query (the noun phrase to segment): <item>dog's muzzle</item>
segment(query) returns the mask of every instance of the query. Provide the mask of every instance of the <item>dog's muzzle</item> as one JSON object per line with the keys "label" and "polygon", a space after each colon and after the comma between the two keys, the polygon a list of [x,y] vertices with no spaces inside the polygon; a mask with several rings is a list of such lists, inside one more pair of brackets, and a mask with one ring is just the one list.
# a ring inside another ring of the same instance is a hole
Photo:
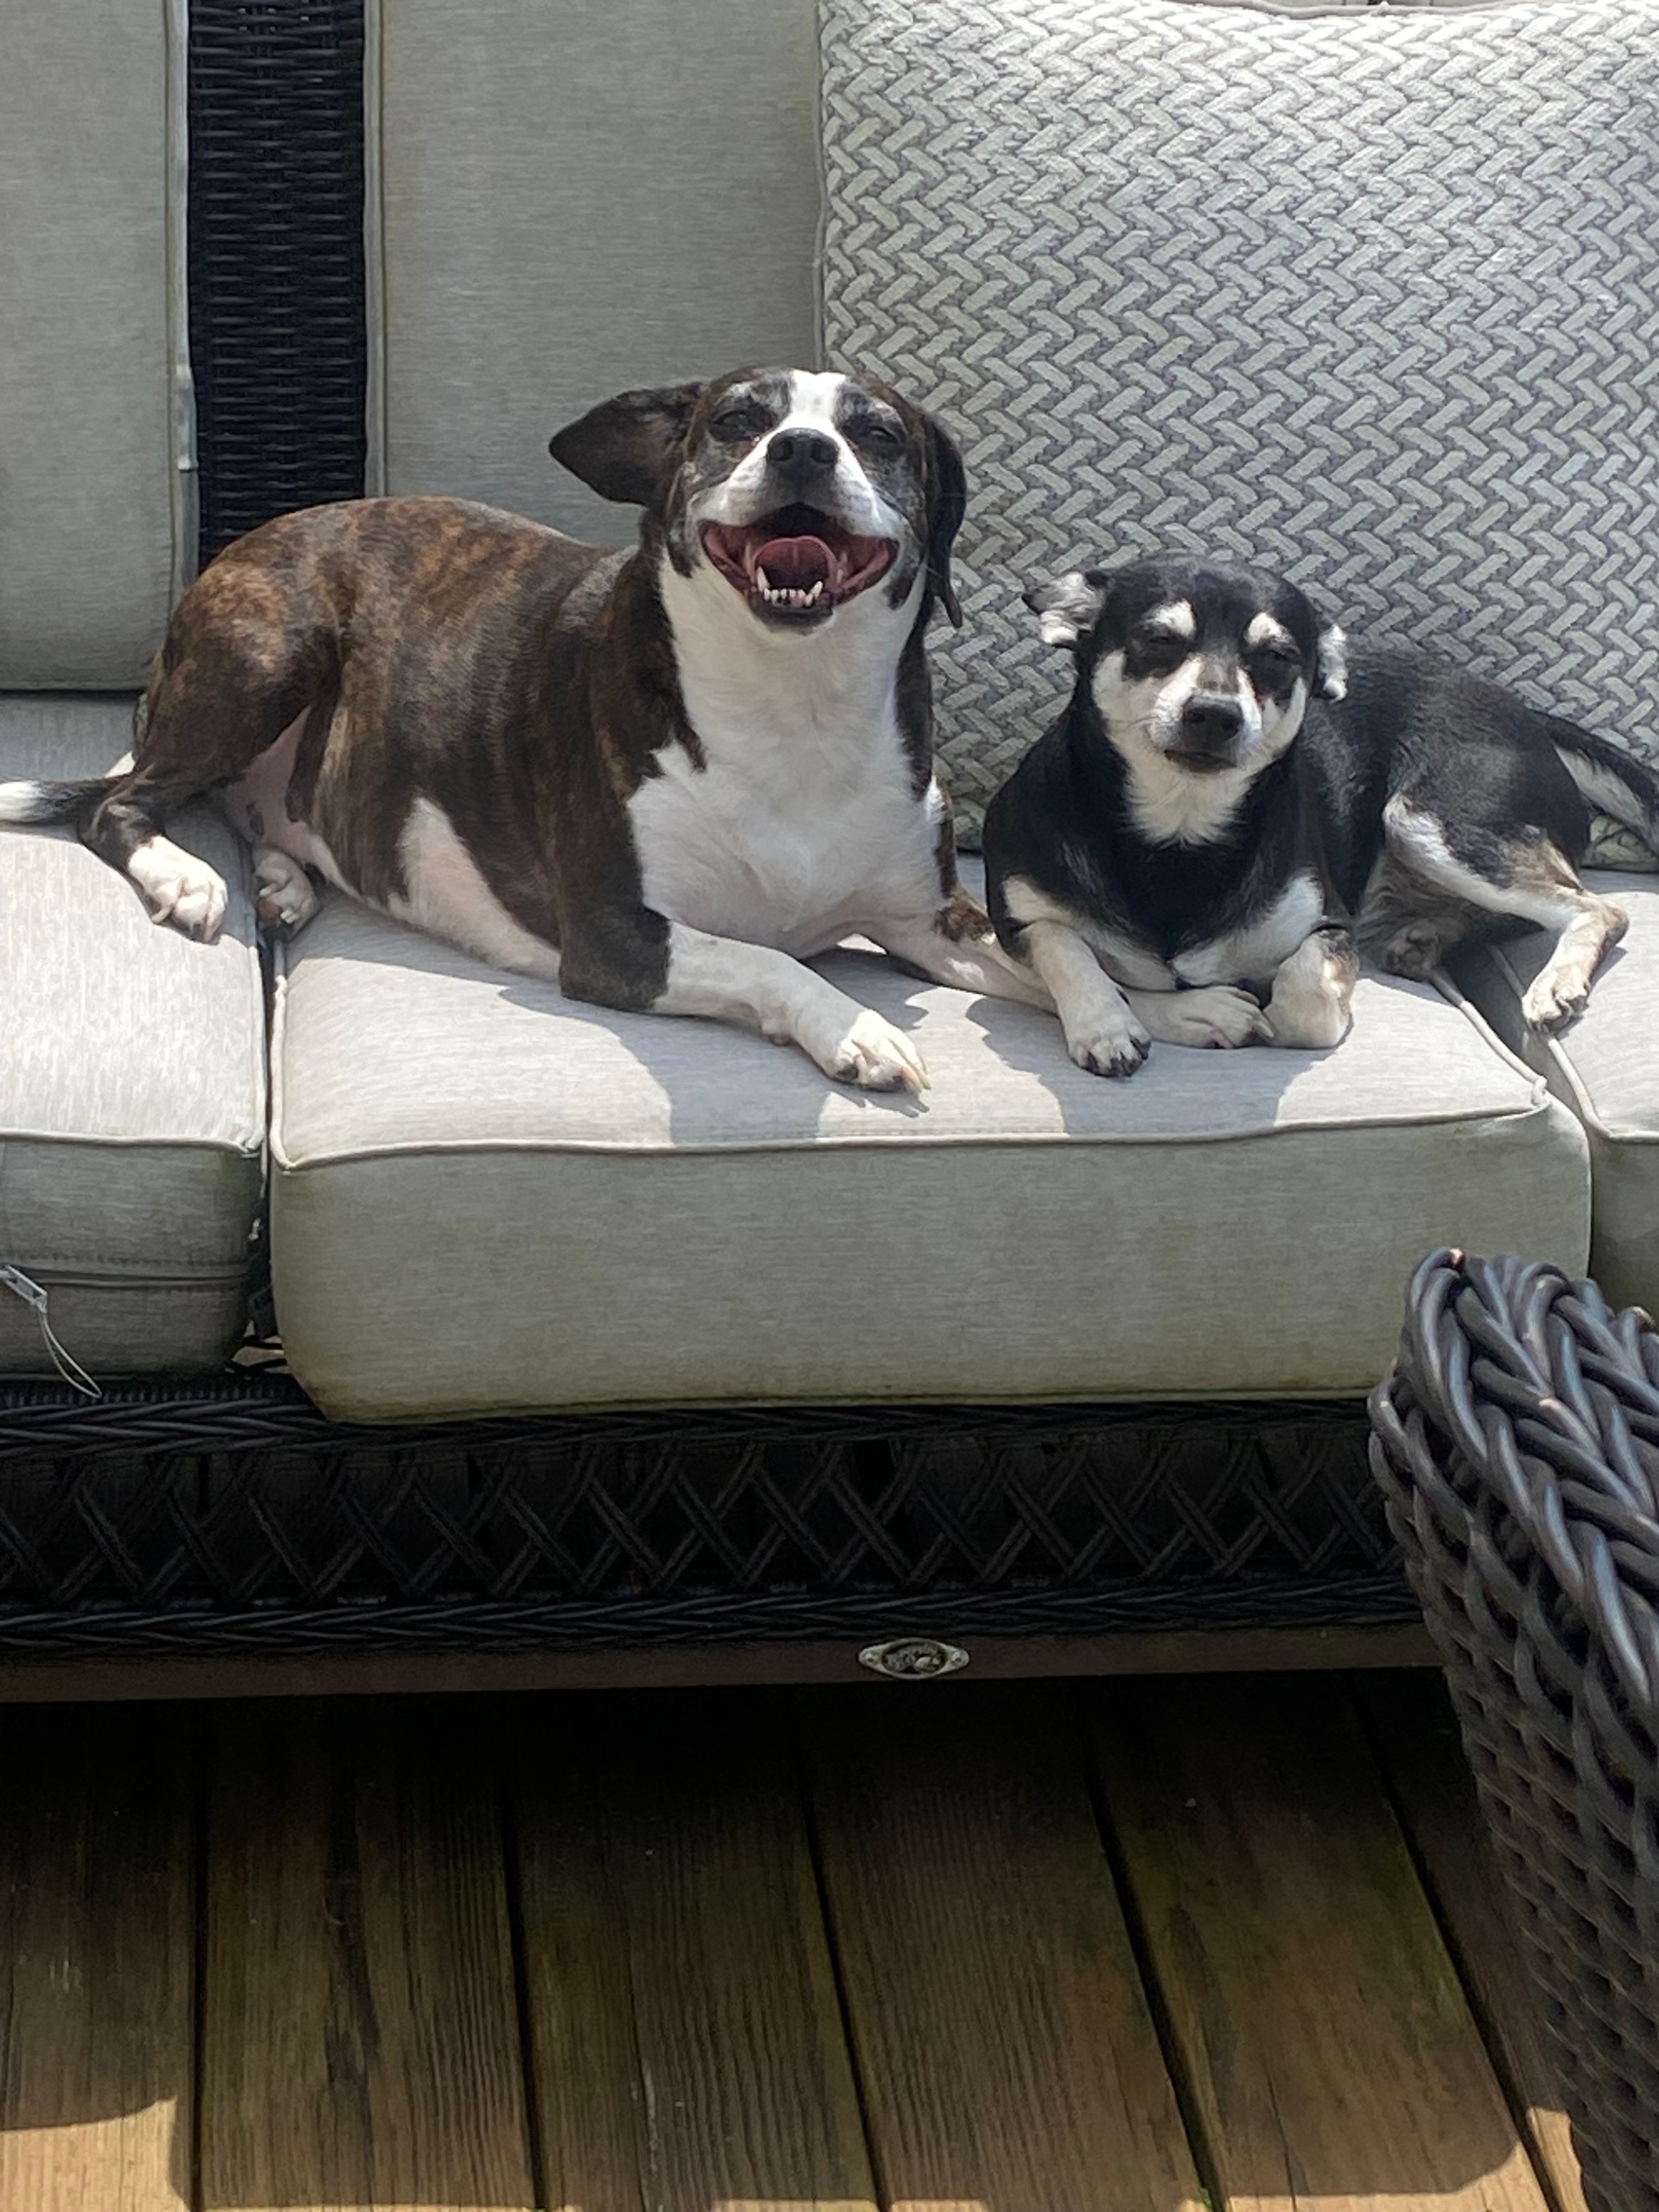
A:
{"label": "dog's muzzle", "polygon": [[1244,720],[1243,709],[1237,700],[1221,695],[1195,694],[1184,703],[1180,714],[1174,739],[1166,748],[1167,756],[1186,768],[1200,773],[1218,772],[1235,765]]}
{"label": "dog's muzzle", "polygon": [[702,530],[702,543],[713,562],[759,615],[794,626],[811,625],[876,583],[891,565],[899,550],[894,541],[854,533],[811,505],[796,501],[752,523],[742,526],[708,524]]}

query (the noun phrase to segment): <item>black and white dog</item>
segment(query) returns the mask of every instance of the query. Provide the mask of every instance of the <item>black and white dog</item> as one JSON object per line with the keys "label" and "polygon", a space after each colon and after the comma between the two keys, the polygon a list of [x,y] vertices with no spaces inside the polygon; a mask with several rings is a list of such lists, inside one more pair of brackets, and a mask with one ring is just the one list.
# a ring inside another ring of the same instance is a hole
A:
{"label": "black and white dog", "polygon": [[1578,880],[1594,803],[1659,851],[1659,775],[1607,742],[1419,651],[1353,647],[1293,585],[1269,573],[1164,556],[1068,574],[1026,595],[1046,640],[1073,653],[1077,672],[1070,705],[992,802],[983,831],[990,910],[1000,941],[1049,988],[1074,1060],[1102,1075],[1133,1073],[1155,1038],[1190,1044],[1330,1047],[1345,1035],[1361,948],[1390,972],[1421,979],[1462,941],[1537,925],[1558,933],[1553,952],[1526,995],[1525,1019],[1550,1031],[1583,1009],[1599,960],[1626,929],[1625,915]]}
{"label": "black and white dog", "polygon": [[177,806],[210,792],[252,847],[262,919],[297,928],[317,906],[311,874],[503,968],[557,979],[567,995],[617,1007],[743,1022],[802,1048],[826,1074],[872,1088],[921,1087],[927,1075],[909,1038],[802,963],[857,932],[936,981],[1048,1004],[959,885],[949,807],[935,780],[925,631],[936,603],[957,620],[950,556],[965,501],[962,461],[945,429],[881,383],[773,368],[613,398],[553,438],[554,456],[604,496],[644,507],[638,550],[610,553],[495,510],[441,498],[390,498],[301,511],[261,527],[220,555],[179,603],[151,681],[135,757],[90,783],[0,785],[0,821],[75,823],[88,847],[137,884],[159,920],[210,939],[225,915],[223,881],[163,834]]}

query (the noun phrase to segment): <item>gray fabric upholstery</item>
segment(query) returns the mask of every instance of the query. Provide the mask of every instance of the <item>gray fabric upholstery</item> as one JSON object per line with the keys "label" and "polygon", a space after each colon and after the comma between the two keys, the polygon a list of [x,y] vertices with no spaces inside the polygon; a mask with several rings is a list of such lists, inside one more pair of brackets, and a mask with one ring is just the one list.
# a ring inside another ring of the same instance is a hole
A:
{"label": "gray fabric upholstery", "polygon": [[801,1055],[714,1023],[614,1015],[494,970],[334,898],[288,951],[273,1042],[273,1254],[280,1324],[294,1370],[329,1413],[357,1419],[592,1403],[1364,1390],[1390,1358],[1409,1267],[1438,1241],[1583,1260],[1589,1212],[1584,1138],[1572,1116],[1502,1053],[1469,1015],[1420,988],[1364,981],[1355,1035],[1334,1054],[1156,1053],[1133,1083],[1109,1084],[1071,1067],[1055,1024],[1035,1012],[911,982],[875,957],[838,953],[830,965],[852,993],[917,1032],[934,1086],[921,1103],[829,1085]]}
{"label": "gray fabric upholstery", "polygon": [[1591,878],[1595,888],[1622,906],[1630,917],[1630,932],[1601,968],[1585,1013],[1555,1040],[1540,1039],[1525,1030],[1520,1018],[1521,997],[1548,952],[1552,939],[1541,932],[1463,959],[1457,971],[1501,1035],[1547,1079],[1555,1092],[1579,1115],[1588,1133],[1592,1165],[1593,1215],[1590,1267],[1608,1298],[1659,1312],[1659,886],[1645,876],[1607,872]]}
{"label": "gray fabric upholstery", "polygon": [[729,0],[714,9],[671,0],[478,0],[460,9],[440,0],[398,0],[380,9],[380,154],[382,173],[385,489],[461,494],[509,507],[597,543],[623,543],[633,534],[632,512],[600,502],[552,463],[546,448],[552,430],[616,390],[715,374],[750,361],[807,361],[815,345],[813,257],[818,210],[812,0]]}
{"label": "gray fabric upholstery", "polygon": [[[177,819],[172,834],[227,874],[234,896],[224,936],[210,948],[152,925],[138,893],[62,830],[0,829],[0,1257],[47,1287],[55,1331],[96,1376],[212,1366],[234,1345],[243,1317],[248,1237],[260,1191],[265,1099],[262,988],[240,852],[228,830],[197,809]],[[0,776],[105,769],[131,742],[131,700],[60,696],[0,698]],[[29,1309],[0,1289],[0,1374],[50,1373],[52,1365]]]}
{"label": "gray fabric upholstery", "polygon": [[823,76],[827,210],[822,274],[826,352],[832,364],[878,368],[944,414],[963,436],[972,495],[958,562],[967,628],[938,645],[946,758],[967,827],[1056,706],[1066,672],[1018,601],[1022,587],[1073,566],[1160,545],[1267,559],[1287,568],[1353,628],[1443,646],[1477,668],[1655,756],[1651,642],[1659,617],[1659,0],[1565,0],[1473,9],[1382,8],[1304,15],[1151,0],[823,0]]}
{"label": "gray fabric upholstery", "polygon": [[0,8],[0,674],[3,687],[133,688],[161,637],[175,581],[187,571],[188,514],[174,458],[189,422],[186,398],[173,390],[185,336],[171,307],[169,223],[178,216],[183,145],[169,142],[169,21],[184,12],[159,0],[56,0]]}

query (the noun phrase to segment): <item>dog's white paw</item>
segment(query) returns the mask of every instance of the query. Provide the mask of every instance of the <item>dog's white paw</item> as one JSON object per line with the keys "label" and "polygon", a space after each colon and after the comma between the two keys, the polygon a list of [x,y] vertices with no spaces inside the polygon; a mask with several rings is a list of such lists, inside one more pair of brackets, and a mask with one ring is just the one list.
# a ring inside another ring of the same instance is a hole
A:
{"label": "dog's white paw", "polygon": [[1522,1017],[1531,1029],[1546,1033],[1566,1025],[1583,1012],[1589,996],[1591,976],[1575,963],[1558,968],[1553,963],[1540,973],[1522,997]]}
{"label": "dog's white paw", "polygon": [[1066,1031],[1067,1049],[1073,1060],[1085,1071],[1106,1077],[1124,1078],[1133,1074],[1144,1064],[1152,1046],[1149,1033],[1126,1007],[1119,1017],[1103,1017],[1086,1027]]}
{"label": "dog's white paw", "polygon": [[166,838],[157,835],[136,849],[129,859],[127,872],[145,895],[155,924],[169,924],[185,934],[209,944],[217,938],[228,906],[228,889],[223,878],[207,864]]}
{"label": "dog's white paw", "polygon": [[320,901],[305,867],[289,854],[273,846],[257,847],[252,860],[257,889],[256,910],[259,923],[295,932],[315,915]]}
{"label": "dog's white paw", "polygon": [[1225,985],[1215,985],[1170,994],[1163,1036],[1170,1042],[1196,1048],[1235,1048],[1273,1041],[1273,1029],[1258,1001],[1245,990]]}
{"label": "dog's white paw", "polygon": [[925,1063],[908,1036],[875,1012],[864,1009],[833,1048],[827,1071],[836,1079],[872,1090],[906,1089],[916,1092],[929,1087]]}

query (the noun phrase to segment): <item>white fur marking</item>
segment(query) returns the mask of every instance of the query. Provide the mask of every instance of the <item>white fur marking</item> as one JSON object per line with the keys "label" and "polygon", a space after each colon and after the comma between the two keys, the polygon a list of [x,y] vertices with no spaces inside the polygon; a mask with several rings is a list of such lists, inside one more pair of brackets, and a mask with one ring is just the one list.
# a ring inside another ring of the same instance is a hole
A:
{"label": "white fur marking", "polygon": [[1331,623],[1321,632],[1316,648],[1316,671],[1322,695],[1329,700],[1339,701],[1346,697],[1347,688],[1346,642],[1345,633],[1338,623]]}
{"label": "white fur marking", "polygon": [[282,927],[293,933],[313,916],[320,902],[305,869],[293,856],[276,847],[269,844],[255,847],[253,856],[257,916],[263,924]]}
{"label": "white fur marking", "polygon": [[1285,1049],[1328,1049],[1340,1042],[1350,1024],[1353,971],[1329,951],[1328,942],[1310,934],[1278,969],[1267,1011],[1273,1042]]}
{"label": "white fur marking", "polygon": [[645,779],[628,802],[647,903],[676,922],[807,956],[878,921],[916,919],[935,913],[940,900],[936,852],[944,799],[932,788],[918,800],[896,721],[896,666],[923,588],[920,575],[907,605],[895,610],[876,591],[841,608],[831,626],[796,635],[759,626],[738,594],[706,563],[685,578],[664,560],[659,581],[672,632],[685,711],[706,757],[702,769],[678,745],[658,753],[659,775]]}
{"label": "white fur marking", "polygon": [[1197,625],[1194,609],[1188,602],[1178,601],[1156,607],[1142,618],[1140,628],[1180,640],[1191,641],[1196,637]]}
{"label": "white fur marking", "polygon": [[218,934],[228,902],[228,888],[216,871],[163,836],[156,835],[135,848],[126,862],[126,872],[152,905],[152,919],[158,924],[169,922],[184,933],[210,943]]}
{"label": "white fur marking", "polygon": [[1077,932],[1057,921],[1042,921],[1030,923],[1025,930],[1025,947],[1032,966],[1053,996],[1072,1060],[1086,1071],[1105,1076],[1122,1077],[1133,1074],[1145,1060],[1152,1041],[1120,989],[1102,969],[1091,948]]}
{"label": "white fur marking", "polygon": [[1182,981],[1194,984],[1234,983],[1263,980],[1274,974],[1314,931],[1322,917],[1323,900],[1321,886],[1310,872],[1302,872],[1287,883],[1270,908],[1245,926],[1210,944],[1176,956],[1173,965]]}
{"label": "white fur marking", "polygon": [[1245,641],[1248,646],[1259,647],[1269,644],[1292,651],[1296,650],[1294,641],[1288,630],[1270,614],[1263,611],[1253,618],[1245,633]]}
{"label": "white fur marking", "polygon": [[1560,927],[1579,910],[1571,897],[1516,886],[1501,889],[1457,860],[1447,844],[1442,827],[1435,818],[1396,794],[1384,805],[1383,819],[1388,840],[1401,858],[1437,889],[1452,893],[1482,910],[1519,916],[1543,927]]}
{"label": "white fur marking", "polygon": [[23,825],[50,821],[52,817],[45,799],[45,786],[39,781],[31,779],[0,782],[0,823]]}
{"label": "white fur marking", "polygon": [[1018,923],[1053,922],[1081,938],[1109,975],[1122,987],[1152,992],[1173,990],[1176,983],[1173,972],[1152,951],[1103,925],[1085,913],[1074,911],[1049,898],[1026,878],[1015,876],[1006,880],[1003,896],[1009,912]]}
{"label": "white fur marking", "polygon": [[1631,830],[1651,845],[1659,830],[1659,819],[1649,812],[1636,793],[1619,777],[1577,752],[1557,745],[1556,753],[1589,806]]}
{"label": "white fur marking", "polygon": [[1517,915],[1557,933],[1555,947],[1522,998],[1522,1015],[1532,1027],[1548,1030],[1564,1023],[1583,1008],[1595,972],[1608,945],[1622,933],[1626,921],[1621,910],[1585,891],[1553,891],[1545,887],[1496,886],[1457,860],[1450,852],[1438,822],[1397,795],[1385,805],[1383,819],[1391,847],[1432,884],[1484,910]]}
{"label": "white fur marking", "polygon": [[387,910],[396,918],[457,945],[483,961],[516,972],[552,979],[558,975],[557,950],[517,923],[495,896],[444,810],[423,796],[414,802],[399,839],[399,852],[408,896],[388,902]]}
{"label": "white fur marking", "polygon": [[872,1010],[866,1009],[812,970],[772,948],[746,944],[676,925],[671,926],[667,983],[652,1011],[748,1023],[775,1041],[799,1044],[826,1075],[870,1089],[927,1088],[925,1063],[908,1036]]}
{"label": "white fur marking", "polygon": [[1242,711],[1238,766],[1206,774],[1192,771],[1168,755],[1179,733],[1181,713],[1198,687],[1200,661],[1191,657],[1170,674],[1127,678],[1121,651],[1103,656],[1091,678],[1091,690],[1109,737],[1129,769],[1129,801],[1141,834],[1154,844],[1204,844],[1224,836],[1249,786],[1262,767],[1285,750],[1298,731],[1306,695],[1298,684],[1285,712],[1267,723],[1253,688],[1240,670],[1235,693]]}
{"label": "white fur marking", "polygon": [[[738,526],[762,519],[775,504],[775,494],[767,479],[767,454],[772,438],[783,430],[811,428],[832,439],[837,448],[837,463],[823,496],[826,506],[845,528],[858,535],[883,538],[903,544],[909,536],[908,524],[872,486],[855,452],[834,422],[836,403],[848,380],[838,373],[793,372],[789,404],[785,418],[763,436],[721,482],[697,497],[689,511],[693,525],[713,523]],[[832,621],[843,619],[848,609],[842,608]]]}

